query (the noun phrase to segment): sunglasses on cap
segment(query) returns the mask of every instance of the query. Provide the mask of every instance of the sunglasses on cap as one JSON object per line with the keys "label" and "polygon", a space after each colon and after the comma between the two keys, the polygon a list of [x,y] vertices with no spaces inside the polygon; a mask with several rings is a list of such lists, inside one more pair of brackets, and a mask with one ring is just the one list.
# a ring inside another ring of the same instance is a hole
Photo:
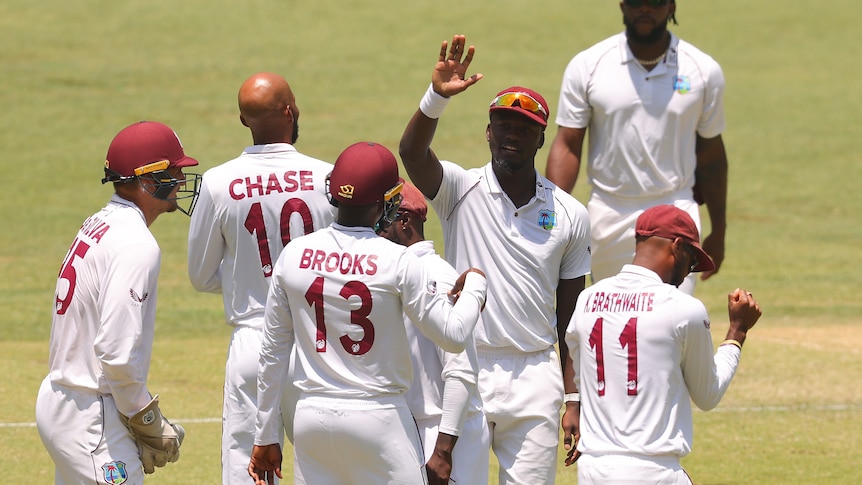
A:
{"label": "sunglasses on cap", "polygon": [[682,246],[687,254],[688,254],[690,263],[689,268],[689,273],[694,272],[695,268],[698,266],[699,262],[698,256],[694,249],[690,245],[686,244]]}
{"label": "sunglasses on cap", "polygon": [[626,6],[635,8],[645,5],[652,7],[659,7],[664,6],[668,4],[670,0],[624,0],[624,3]]}
{"label": "sunglasses on cap", "polygon": [[500,95],[491,102],[490,107],[519,107],[542,117],[547,120],[548,114],[542,104],[528,94],[521,92],[511,92]]}

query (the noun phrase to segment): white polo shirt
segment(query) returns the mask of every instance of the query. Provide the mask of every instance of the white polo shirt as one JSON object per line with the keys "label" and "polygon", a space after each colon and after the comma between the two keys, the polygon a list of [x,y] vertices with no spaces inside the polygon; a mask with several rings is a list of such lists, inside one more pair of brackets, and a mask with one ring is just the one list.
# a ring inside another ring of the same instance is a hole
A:
{"label": "white polo shirt", "polygon": [[666,59],[649,72],[638,63],[627,44],[624,32],[602,41],[577,55],[568,64],[563,78],[556,122],[559,126],[573,128],[588,127],[589,141],[587,176],[593,190],[623,198],[637,198],[683,193],[689,198],[694,184],[696,133],[705,138],[717,137],[726,128],[723,107],[724,79],[720,66],[715,60],[692,45],[671,34],[671,41]]}
{"label": "white polo shirt", "polygon": [[474,266],[486,273],[488,283],[487,302],[474,334],[478,351],[493,349],[512,349],[522,352],[541,352],[557,342],[555,305],[557,285],[560,279],[573,279],[586,275],[590,268],[590,225],[586,207],[536,172],[536,195],[525,205],[517,209],[501,188],[490,163],[483,167],[467,170],[451,162],[442,161],[443,175],[441,186],[431,204],[441,220],[444,238],[446,259],[460,272]]}

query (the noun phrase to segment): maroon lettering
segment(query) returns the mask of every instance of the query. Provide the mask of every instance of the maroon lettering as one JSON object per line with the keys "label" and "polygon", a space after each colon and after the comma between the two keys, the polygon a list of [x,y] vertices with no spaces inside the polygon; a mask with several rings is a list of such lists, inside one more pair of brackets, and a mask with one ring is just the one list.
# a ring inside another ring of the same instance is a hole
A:
{"label": "maroon lettering", "polygon": [[300,269],[310,269],[314,271],[324,271],[332,273],[338,272],[345,275],[349,274],[360,275],[373,275],[377,273],[378,267],[376,263],[377,255],[354,254],[348,253],[327,253],[321,250],[305,249],[300,257],[299,266]]}

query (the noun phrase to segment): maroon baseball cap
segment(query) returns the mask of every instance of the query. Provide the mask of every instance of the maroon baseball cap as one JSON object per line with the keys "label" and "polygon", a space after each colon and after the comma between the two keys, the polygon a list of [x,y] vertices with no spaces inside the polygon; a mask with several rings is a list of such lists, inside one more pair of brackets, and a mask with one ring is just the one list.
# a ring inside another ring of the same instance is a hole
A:
{"label": "maroon baseball cap", "polygon": [[540,94],[531,89],[519,86],[513,86],[498,93],[490,105],[489,113],[498,110],[511,110],[524,115],[546,128],[549,115],[549,109],[546,101]]}
{"label": "maroon baseball cap", "polygon": [[141,121],[125,128],[118,133],[111,142],[106,156],[105,169],[122,177],[134,177],[136,169],[152,163],[167,160],[170,167],[185,167],[198,165],[198,161],[185,155],[182,145],[175,131],[166,125],[155,121]]}
{"label": "maroon baseball cap", "polygon": [[424,196],[420,190],[412,184],[408,182],[405,182],[401,192],[403,198],[400,205],[400,209],[417,214],[423,222],[426,221],[427,215],[427,204]]}
{"label": "maroon baseball cap", "polygon": [[635,232],[637,236],[658,237],[672,240],[680,238],[694,249],[697,255],[698,263],[691,272],[697,272],[713,270],[715,266],[708,254],[701,248],[699,234],[695,222],[687,212],[672,205],[658,205],[645,210],[637,219]]}
{"label": "maroon baseball cap", "polygon": [[384,200],[384,195],[403,181],[399,177],[397,161],[391,151],[379,144],[371,142],[359,142],[350,146],[339,155],[330,176],[330,193],[332,197],[338,204],[353,205],[369,205]]}

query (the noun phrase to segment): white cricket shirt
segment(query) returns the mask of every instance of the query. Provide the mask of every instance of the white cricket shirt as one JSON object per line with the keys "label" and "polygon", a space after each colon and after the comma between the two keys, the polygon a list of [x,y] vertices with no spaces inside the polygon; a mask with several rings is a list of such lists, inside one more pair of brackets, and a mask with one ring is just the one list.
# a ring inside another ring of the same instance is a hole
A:
{"label": "white cricket shirt", "polygon": [[690,198],[694,182],[696,133],[707,139],[720,135],[725,127],[723,104],[724,78],[720,66],[713,58],[672,34],[669,49],[665,61],[648,71],[639,64],[627,44],[625,32],[604,40],[576,55],[567,66],[563,78],[556,120],[559,127],[588,128],[589,144],[587,174],[592,189],[623,198],[665,195],[680,192]]}
{"label": "white cricket shirt", "polygon": [[335,208],[328,202],[325,189],[325,178],[334,165],[301,154],[292,145],[280,143],[247,147],[239,157],[204,172],[199,198],[191,218],[188,242],[188,273],[195,290],[222,294],[226,319],[229,324],[262,328],[269,280],[274,264],[284,245],[292,239],[329,225],[333,221]]}
{"label": "white cricket shirt", "polygon": [[408,315],[420,331],[445,350],[461,352],[471,334],[484,297],[484,278],[469,279],[454,307],[445,293],[440,292],[421,261],[404,247],[376,235],[371,227],[348,227],[334,223],[329,227],[295,239],[284,248],[275,266],[267,301],[258,386],[259,407],[256,444],[276,443],[280,432],[277,421],[283,382],[287,374],[292,346],[296,344],[295,384],[304,392],[336,397],[372,398],[404,394],[413,379],[403,314]]}
{"label": "white cricket shirt", "polygon": [[112,395],[120,412],[131,417],[148,404],[151,398],[146,385],[154,336],[156,310],[157,282],[160,269],[160,248],[147,226],[144,215],[137,206],[115,194],[104,208],[84,221],[63,262],[57,282],[50,340],[49,373],[51,382],[81,391]]}
{"label": "white cricket shirt", "polygon": [[721,346],[715,354],[706,309],[700,301],[671,285],[663,283],[656,272],[629,263],[618,275],[601,280],[581,293],[566,333],[566,339],[574,365],[581,403],[579,451],[593,454],[614,453],[685,456],[691,451],[693,432],[691,401],[704,411],[714,408],[724,395],[738,366],[740,350],[732,345]]}
{"label": "white cricket shirt", "polygon": [[590,225],[587,211],[583,205],[536,172],[536,195],[525,205],[517,209],[500,187],[490,163],[483,167],[467,170],[451,162],[442,161],[443,171],[442,183],[435,198],[430,203],[440,218],[443,230],[446,258],[459,272],[475,266],[486,273],[488,284],[487,303],[475,331],[477,349],[512,349],[522,352],[544,351],[557,342],[555,304],[557,287],[560,279],[575,279],[588,273],[590,266]]}

